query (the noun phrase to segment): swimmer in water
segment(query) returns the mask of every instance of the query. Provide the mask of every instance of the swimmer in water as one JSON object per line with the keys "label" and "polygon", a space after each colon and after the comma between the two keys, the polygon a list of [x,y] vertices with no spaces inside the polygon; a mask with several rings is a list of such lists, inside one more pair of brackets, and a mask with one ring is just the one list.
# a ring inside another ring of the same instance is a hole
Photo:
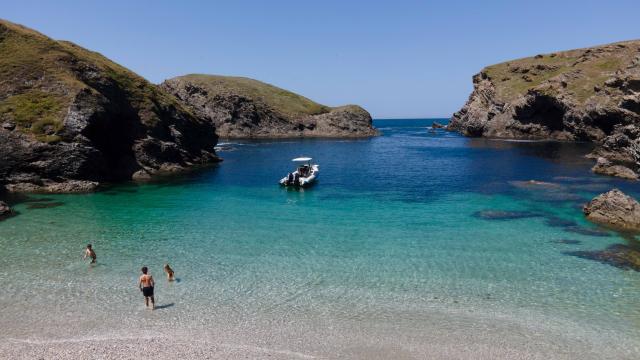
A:
{"label": "swimmer in water", "polygon": [[83,256],[83,260],[87,258],[88,257],[92,259],[90,263],[93,264],[97,263],[96,262],[97,257],[95,252],[92,248],[92,244],[88,244],[86,248]]}

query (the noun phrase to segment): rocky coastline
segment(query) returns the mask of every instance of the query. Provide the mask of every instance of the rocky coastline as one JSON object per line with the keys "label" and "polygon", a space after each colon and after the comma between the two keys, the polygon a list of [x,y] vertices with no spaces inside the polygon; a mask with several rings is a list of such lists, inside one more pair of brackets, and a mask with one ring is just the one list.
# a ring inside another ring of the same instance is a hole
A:
{"label": "rocky coastline", "polygon": [[10,192],[50,192],[61,193],[94,191],[101,183],[150,178],[155,175],[183,171],[194,166],[219,161],[214,151],[217,140],[213,124],[194,115],[171,95],[137,75],[99,54],[65,41],[57,41],[35,31],[7,21],[0,21],[0,142],[4,145],[0,149],[0,185]]}
{"label": "rocky coastline", "polygon": [[186,75],[167,80],[159,86],[172,94],[200,117],[211,121],[216,127],[218,135],[222,138],[232,139],[245,138],[298,138],[302,137],[345,138],[355,138],[376,136],[378,132],[372,125],[371,115],[361,107],[356,105],[347,105],[334,108],[319,104],[299,95],[277,87],[248,78],[211,75]]}
{"label": "rocky coastline", "polygon": [[468,136],[479,137],[530,139],[544,139],[593,142],[598,145],[589,157],[599,160],[593,171],[599,174],[617,176],[631,180],[637,180],[640,168],[640,41],[628,41],[589,48],[537,55],[533,57],[515,60],[487,67],[473,77],[474,89],[465,105],[452,116],[448,129]]}
{"label": "rocky coastline", "polygon": [[[132,180],[148,180],[158,175],[174,173],[220,161],[215,152],[218,137],[239,138],[329,137],[344,138],[377,136],[370,114],[360,106],[350,105],[333,108],[318,104],[299,95],[251,79],[228,77],[206,77],[204,85],[188,76],[171,79],[158,86],[99,54],[65,41],[56,41],[36,31],[8,21],[0,20],[0,143],[0,191],[42,193],[78,193],[95,191],[101,184]],[[217,79],[221,87],[211,86],[211,79]]]}

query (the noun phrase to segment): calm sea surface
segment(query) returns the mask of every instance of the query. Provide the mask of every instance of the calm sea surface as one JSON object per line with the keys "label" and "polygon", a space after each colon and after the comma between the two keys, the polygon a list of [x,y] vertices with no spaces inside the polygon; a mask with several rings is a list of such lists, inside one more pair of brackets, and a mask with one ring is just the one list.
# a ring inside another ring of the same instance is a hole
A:
{"label": "calm sea surface", "polygon": [[[440,130],[429,132],[430,120],[379,120],[374,123],[384,135],[368,140],[288,140],[227,143],[219,154],[226,160],[217,166],[176,179],[146,185],[126,184],[88,195],[37,195],[14,206],[21,214],[0,223],[0,340],[15,342],[167,335],[199,333],[239,345],[271,346],[303,356],[364,354],[367,349],[379,349],[380,354],[405,354],[420,358],[434,345],[445,356],[474,350],[489,357],[493,348],[525,358],[640,358],[640,274],[569,254],[576,251],[601,250],[612,244],[628,244],[630,240],[586,222],[579,207],[597,194],[616,186],[640,199],[639,185],[590,174],[589,145],[469,139]],[[297,192],[279,187],[276,181],[292,169],[291,158],[311,155],[320,166],[319,182],[312,188]],[[145,311],[136,283],[140,266],[147,265],[157,280],[158,311]],[[96,267],[80,261],[84,245],[92,242],[99,258]],[[180,281],[167,284],[161,269],[168,261]],[[529,184],[530,179],[553,184]]]}

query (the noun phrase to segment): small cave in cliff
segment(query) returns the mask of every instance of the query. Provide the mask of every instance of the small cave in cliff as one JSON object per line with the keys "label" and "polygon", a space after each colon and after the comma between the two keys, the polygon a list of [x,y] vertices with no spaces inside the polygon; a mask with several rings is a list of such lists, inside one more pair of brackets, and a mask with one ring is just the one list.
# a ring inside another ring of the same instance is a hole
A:
{"label": "small cave in cliff", "polygon": [[538,124],[547,128],[549,132],[560,131],[564,129],[564,124],[563,120],[565,113],[564,107],[553,97],[541,95],[536,95],[531,97],[525,105],[516,108],[515,118],[522,124]]}
{"label": "small cave in cliff", "polygon": [[91,141],[92,146],[99,150],[100,154],[100,164],[94,164],[95,173],[94,176],[101,179],[107,179],[111,181],[117,181],[128,180],[135,171],[139,169],[135,157],[133,150],[133,146],[137,130],[136,126],[140,121],[136,113],[131,109],[127,109],[122,113],[98,113],[93,115],[89,123],[82,133]]}
{"label": "small cave in cliff", "polygon": [[622,112],[616,109],[602,109],[598,112],[593,112],[589,115],[592,125],[598,128],[604,132],[607,136],[613,134],[616,125],[620,124],[624,124],[628,123],[627,116]]}

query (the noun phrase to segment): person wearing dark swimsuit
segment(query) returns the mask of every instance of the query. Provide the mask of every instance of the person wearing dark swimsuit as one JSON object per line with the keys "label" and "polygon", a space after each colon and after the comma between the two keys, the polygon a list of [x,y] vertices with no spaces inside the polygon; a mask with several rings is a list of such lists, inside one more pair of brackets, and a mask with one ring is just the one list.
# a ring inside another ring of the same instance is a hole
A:
{"label": "person wearing dark swimsuit", "polygon": [[139,287],[143,294],[145,299],[145,306],[149,307],[149,298],[151,301],[151,307],[152,311],[155,307],[154,294],[154,286],[155,284],[152,276],[148,273],[148,269],[145,265],[141,270],[143,274],[139,277]]}

